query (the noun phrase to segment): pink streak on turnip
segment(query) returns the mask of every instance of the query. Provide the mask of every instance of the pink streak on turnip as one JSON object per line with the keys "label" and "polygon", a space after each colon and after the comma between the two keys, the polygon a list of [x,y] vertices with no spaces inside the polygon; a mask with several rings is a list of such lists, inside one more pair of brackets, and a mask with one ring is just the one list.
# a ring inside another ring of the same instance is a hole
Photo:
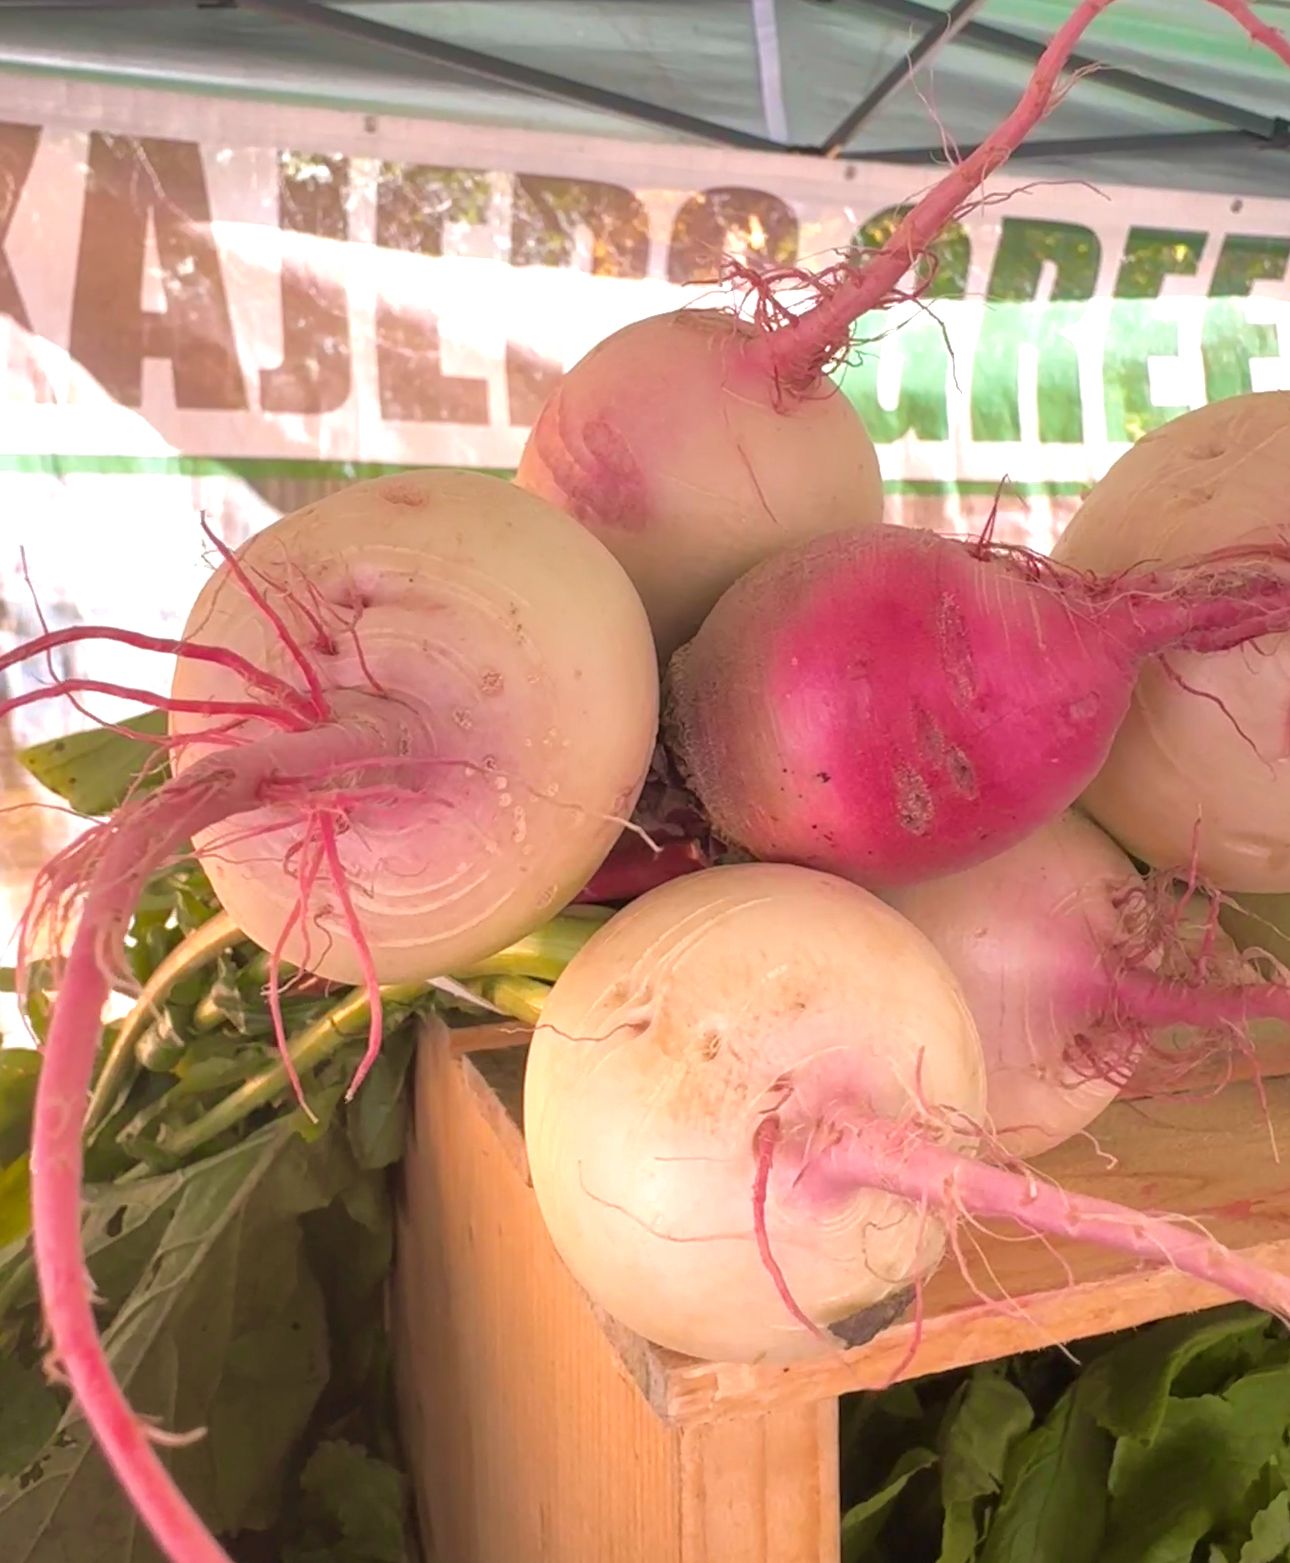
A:
{"label": "pink streak on turnip", "polygon": [[1083,575],[1029,554],[882,526],[820,537],[769,558],[734,585],[669,667],[668,745],[720,837],[765,860],[794,862],[843,875],[869,887],[891,887],[957,871],[1007,848],[1072,804],[1102,764],[1129,704],[1137,669],[1146,657],[1173,648],[1217,649],[1290,627],[1290,544],[1232,551],[1157,573],[1132,571],[1110,580]]}

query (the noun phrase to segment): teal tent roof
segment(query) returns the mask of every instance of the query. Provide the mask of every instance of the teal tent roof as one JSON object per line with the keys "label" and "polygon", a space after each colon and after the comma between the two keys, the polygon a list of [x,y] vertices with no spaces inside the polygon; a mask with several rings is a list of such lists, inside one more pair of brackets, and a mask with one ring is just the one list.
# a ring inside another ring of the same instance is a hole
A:
{"label": "teal tent roof", "polygon": [[[930,164],[940,153],[936,119],[962,148],[992,130],[1022,91],[1033,55],[1069,13],[1072,0],[763,0],[377,0],[342,7],[315,0],[51,0],[42,4],[0,0],[0,64],[161,86],[255,95],[459,121],[603,136],[817,151],[833,142],[839,155]],[[1112,69],[1083,80],[1035,135],[1023,161],[1028,176],[1290,197],[1290,69],[1250,43],[1232,19],[1206,0],[1119,0],[1090,27],[1081,53]],[[1290,0],[1254,0],[1255,14],[1290,31]],[[834,132],[858,108],[863,122],[841,143]],[[912,81],[907,67],[911,51],[923,60]]]}

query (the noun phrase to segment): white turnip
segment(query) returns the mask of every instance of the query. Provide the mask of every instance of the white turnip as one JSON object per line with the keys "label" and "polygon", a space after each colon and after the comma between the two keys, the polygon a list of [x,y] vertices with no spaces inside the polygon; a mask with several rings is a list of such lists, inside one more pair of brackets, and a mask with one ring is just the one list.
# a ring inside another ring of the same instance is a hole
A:
{"label": "white turnip", "polygon": [[995,1141],[1007,1152],[1028,1158],[1054,1146],[1088,1126],[1157,1047],[1162,1069],[1172,1065],[1181,1079],[1208,1054],[1203,1037],[1213,1032],[1218,1049],[1249,1045],[1249,1023],[1262,1018],[1290,1019],[1290,984],[1259,981],[1236,957],[1230,940],[1215,925],[1218,907],[1200,896],[1196,905],[1140,878],[1130,860],[1090,819],[1069,811],[1008,850],[957,874],[888,892],[883,898],[929,937],[961,986],[981,1036],[987,1072],[989,1125]]}
{"label": "white turnip", "polygon": [[[1227,891],[1290,892],[1290,634],[1281,633],[1219,655],[1201,656],[1183,649],[1141,667],[1128,711],[1105,762],[1084,793],[1083,807],[1139,859],[1164,868],[1186,863]],[[1053,556],[1081,569],[1112,573],[1146,561],[1169,563],[1205,550],[1284,542],[1290,538],[1290,391],[1241,395],[1189,412],[1143,437],[1094,487],[1056,544]]]}
{"label": "white turnip", "polygon": [[530,1049],[523,1101],[532,1186],[556,1248],[593,1299],[647,1339],[693,1356],[740,1361],[784,1361],[856,1339],[941,1262],[949,1223],[962,1216],[1007,1216],[1032,1231],[1087,1239],[1192,1273],[1285,1316],[1290,1311],[1290,1282],[1236,1256],[1194,1230],[1054,1188],[1038,1178],[980,1164],[987,1091],[982,1050],[967,1005],[948,968],[922,932],[871,894],[830,876],[784,865],[751,864],[706,869],[652,890],[598,930],[565,969],[547,1000]]}

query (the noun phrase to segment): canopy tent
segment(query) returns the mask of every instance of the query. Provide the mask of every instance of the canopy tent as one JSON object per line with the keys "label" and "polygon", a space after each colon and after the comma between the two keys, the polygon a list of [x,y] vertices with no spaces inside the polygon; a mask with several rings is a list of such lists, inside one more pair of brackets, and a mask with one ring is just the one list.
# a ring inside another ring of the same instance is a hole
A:
{"label": "canopy tent", "polygon": [[[543,131],[781,151],[930,166],[944,158],[937,121],[962,149],[985,135],[1015,102],[1041,49],[1074,0],[959,0],[948,6],[912,0],[392,0],[341,7],[304,0],[0,0],[0,65],[115,80]],[[1203,0],[1119,0],[1090,30],[1081,60],[1102,66],[1064,101],[1021,154],[1027,176],[1253,195],[1290,196],[1290,76],[1279,62],[1249,42],[1231,18]],[[1252,0],[1259,16],[1290,27],[1290,0]]]}

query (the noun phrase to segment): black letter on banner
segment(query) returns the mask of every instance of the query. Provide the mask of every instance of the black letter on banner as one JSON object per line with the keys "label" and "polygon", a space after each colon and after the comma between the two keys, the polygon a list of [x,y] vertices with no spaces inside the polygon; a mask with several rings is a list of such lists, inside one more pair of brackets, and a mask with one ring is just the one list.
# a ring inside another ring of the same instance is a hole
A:
{"label": "black letter on banner", "polygon": [[30,329],[30,321],[4,248],[12,220],[31,170],[40,136],[39,127],[0,122],[0,315],[10,315],[21,327]]}
{"label": "black letter on banner", "polygon": [[794,265],[798,256],[799,226],[795,213],[782,199],[766,191],[739,187],[717,187],[694,195],[683,205],[674,222],[668,260],[668,280],[680,284],[718,279],[724,254],[733,247],[741,250],[744,263],[758,271]]}
{"label": "black letter on banner", "polygon": [[[522,266],[568,267],[573,262],[579,237],[584,233],[590,238],[590,275],[641,278],[647,275],[649,252],[649,225],[644,206],[632,190],[611,183],[521,174],[514,181],[511,263]],[[511,425],[529,427],[563,375],[560,366],[524,343],[507,344],[507,374]]]}
{"label": "black letter on banner", "polygon": [[[142,405],[142,360],[157,357],[171,361],[176,405],[185,408],[229,410],[247,405],[217,249],[211,231],[209,202],[199,146],[192,142],[133,138],[95,133],[90,138],[84,210],[71,317],[69,351],[115,399],[133,408]],[[148,222],[152,223],[166,304],[164,311],[145,311],[141,306]]]}

